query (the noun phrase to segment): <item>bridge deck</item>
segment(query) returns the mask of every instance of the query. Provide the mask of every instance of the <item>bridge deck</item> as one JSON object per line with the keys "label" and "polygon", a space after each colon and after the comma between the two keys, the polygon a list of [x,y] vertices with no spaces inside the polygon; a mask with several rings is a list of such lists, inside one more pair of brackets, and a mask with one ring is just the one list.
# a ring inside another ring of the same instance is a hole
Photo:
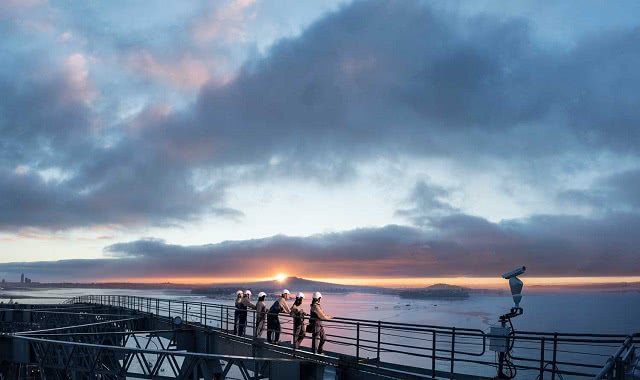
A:
{"label": "bridge deck", "polygon": [[[125,296],[85,296],[70,300],[68,304],[54,306],[32,305],[7,306],[0,310],[0,330],[6,334],[0,337],[0,356],[5,360],[0,373],[11,374],[12,378],[154,378],[194,378],[215,379],[233,376],[237,378],[310,379],[338,378],[343,379],[424,379],[428,378],[489,379],[496,374],[496,355],[488,349],[490,336],[481,330],[338,318],[327,324],[329,352],[322,355],[314,354],[307,338],[305,347],[296,350],[290,343],[270,344],[255,335],[255,317],[250,310],[246,336],[233,335],[233,307],[218,304]],[[618,350],[617,357],[621,358],[633,350],[633,342],[639,335],[556,334],[528,332],[519,332],[507,339],[513,350],[507,370],[519,372],[518,378],[594,378],[605,368],[616,371],[609,357]],[[290,323],[283,325],[284,340],[291,340]],[[175,325],[177,316],[183,323]]]}

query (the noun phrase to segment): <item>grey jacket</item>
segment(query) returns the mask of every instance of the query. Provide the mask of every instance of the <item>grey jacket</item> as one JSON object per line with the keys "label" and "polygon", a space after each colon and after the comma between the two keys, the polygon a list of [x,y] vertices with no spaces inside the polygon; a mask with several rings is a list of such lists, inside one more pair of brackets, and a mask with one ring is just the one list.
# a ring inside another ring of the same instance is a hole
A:
{"label": "grey jacket", "polygon": [[283,297],[279,297],[278,300],[279,305],[280,303],[280,313],[289,314],[287,315],[291,314],[291,310],[286,301]]}
{"label": "grey jacket", "polygon": [[250,301],[248,297],[243,297],[241,301],[241,304],[247,307],[247,309],[256,309],[256,305],[255,305],[252,303]]}
{"label": "grey jacket", "polygon": [[313,303],[310,310],[312,314],[314,312],[317,317],[315,324],[320,327],[323,326],[323,321],[329,320],[333,318],[333,317],[328,314],[325,313],[320,303]]}
{"label": "grey jacket", "polygon": [[255,308],[257,313],[257,319],[259,320],[266,319],[267,313],[268,313],[268,309],[266,306],[264,301],[258,301]]}

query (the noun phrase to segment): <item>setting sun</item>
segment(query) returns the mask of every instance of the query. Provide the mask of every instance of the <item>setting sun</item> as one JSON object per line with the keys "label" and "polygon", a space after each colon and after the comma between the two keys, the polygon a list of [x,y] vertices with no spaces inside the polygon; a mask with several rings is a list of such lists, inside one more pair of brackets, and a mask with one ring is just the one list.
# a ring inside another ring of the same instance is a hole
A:
{"label": "setting sun", "polygon": [[287,274],[283,273],[278,273],[277,275],[276,273],[275,280],[277,280],[278,282],[282,282],[288,277]]}

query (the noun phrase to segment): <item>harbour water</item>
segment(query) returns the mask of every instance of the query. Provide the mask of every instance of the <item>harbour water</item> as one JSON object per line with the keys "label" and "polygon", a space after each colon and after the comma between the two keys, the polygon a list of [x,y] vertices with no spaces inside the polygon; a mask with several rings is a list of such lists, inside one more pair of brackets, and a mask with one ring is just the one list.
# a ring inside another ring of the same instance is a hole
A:
{"label": "harbour water", "polygon": [[[557,332],[579,332],[624,334],[640,331],[640,292],[559,292],[555,293],[525,294],[521,305],[526,312],[513,321],[518,330]],[[512,299],[506,295],[475,295],[463,300],[418,300],[406,299],[391,295],[383,295],[359,293],[325,294],[322,301],[327,312],[335,316],[373,320],[461,327],[485,330],[492,324],[496,323],[499,315],[507,311],[512,305]],[[94,289],[74,288],[70,289],[21,290],[0,292],[0,301],[7,302],[12,298],[19,303],[56,303],[75,296],[90,294],[114,295],[121,294],[147,297],[200,301],[232,305],[232,298],[213,298],[197,295],[191,295],[189,291],[179,291],[116,289]]]}

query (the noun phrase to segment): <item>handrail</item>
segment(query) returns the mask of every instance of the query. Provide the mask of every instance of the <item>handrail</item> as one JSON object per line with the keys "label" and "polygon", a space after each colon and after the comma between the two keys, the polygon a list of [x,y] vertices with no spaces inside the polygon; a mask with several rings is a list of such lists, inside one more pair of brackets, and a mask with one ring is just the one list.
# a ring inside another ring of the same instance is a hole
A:
{"label": "handrail", "polygon": [[600,380],[608,377],[612,374],[615,369],[616,365],[622,358],[622,354],[626,351],[632,346],[633,340],[633,336],[628,336],[623,343],[611,357],[607,361],[601,371],[596,375],[595,379]]}
{"label": "handrail", "polygon": [[[456,362],[480,365],[489,368],[495,367],[495,357],[487,351],[487,339],[505,337],[492,335],[478,329],[359,319],[355,318],[337,317],[323,323],[327,332],[327,342],[340,347],[355,349],[356,362],[361,361],[363,352],[373,353],[375,362],[380,363],[383,355],[387,358],[391,355],[431,359],[425,369],[430,369],[432,374],[442,371],[446,362],[446,372],[454,373]],[[557,375],[569,375],[587,377],[595,377],[596,373],[588,372],[603,366],[595,359],[605,355],[577,349],[585,346],[601,349],[606,345],[619,344],[628,339],[628,335],[577,333],[558,333],[517,331],[508,339],[513,339],[514,348],[519,354],[512,356],[516,368],[538,372],[538,378],[543,379],[546,374],[551,374],[552,380]],[[213,327],[229,333],[233,330],[234,320],[231,314],[238,309],[233,306],[207,302],[120,295],[88,295],[74,298],[69,302],[107,305],[163,317],[180,316],[185,323],[196,326]],[[252,337],[256,336],[255,310],[248,309],[246,327],[248,332],[253,332]],[[283,324],[281,334],[293,336],[293,329]],[[291,320],[291,316],[279,314],[280,319]],[[633,333],[630,337],[638,337],[640,333]],[[538,362],[538,367],[528,364]]]}

